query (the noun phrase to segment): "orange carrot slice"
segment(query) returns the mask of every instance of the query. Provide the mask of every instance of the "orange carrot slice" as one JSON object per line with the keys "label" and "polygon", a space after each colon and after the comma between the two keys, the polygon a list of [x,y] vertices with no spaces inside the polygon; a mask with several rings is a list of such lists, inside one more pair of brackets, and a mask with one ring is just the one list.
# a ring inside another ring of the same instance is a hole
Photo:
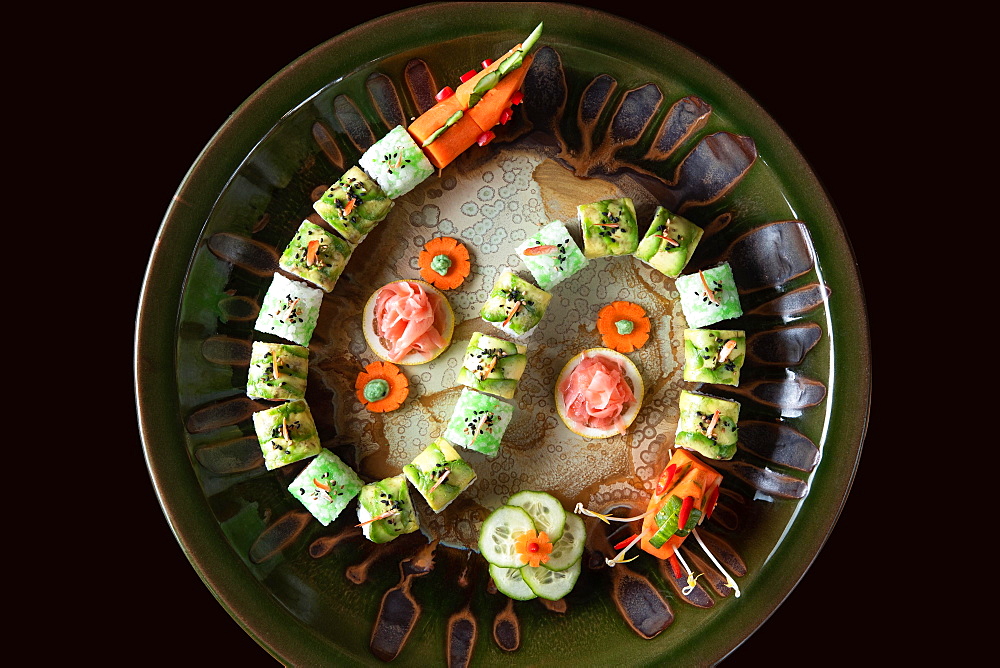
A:
{"label": "orange carrot slice", "polygon": [[[461,243],[452,237],[436,237],[426,243],[418,258],[421,278],[436,287],[443,290],[458,288],[471,272],[471,264],[468,249]],[[439,255],[445,255],[452,263],[444,275],[440,274],[432,268],[433,259]]]}
{"label": "orange carrot slice", "polygon": [[[377,361],[368,365],[363,372],[359,373],[355,382],[356,394],[360,402],[371,412],[389,412],[398,409],[408,396],[409,388],[408,380],[396,365],[382,361]],[[389,386],[389,392],[385,397],[370,403],[364,396],[364,388],[371,381],[376,379],[385,380]]]}
{"label": "orange carrot slice", "polygon": [[[602,337],[603,346],[621,353],[629,353],[642,347],[649,340],[650,322],[642,307],[631,302],[623,301],[615,301],[601,309],[598,315],[597,327]],[[619,333],[616,323],[624,319],[632,323],[632,332],[625,334]]]}

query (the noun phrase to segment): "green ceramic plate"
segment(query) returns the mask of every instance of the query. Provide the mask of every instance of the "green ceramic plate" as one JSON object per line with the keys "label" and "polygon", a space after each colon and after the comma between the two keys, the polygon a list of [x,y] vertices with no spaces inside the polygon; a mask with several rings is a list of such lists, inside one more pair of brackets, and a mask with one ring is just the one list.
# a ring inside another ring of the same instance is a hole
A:
{"label": "green ceramic plate", "polygon": [[[743,401],[746,441],[727,473],[728,510],[706,529],[726,542],[747,572],[739,578],[741,599],[706,591],[707,598],[686,603],[648,555],[612,574],[600,567],[586,572],[562,614],[528,602],[507,610],[501,597],[486,591],[485,568],[466,552],[439,546],[432,571],[407,581],[423,613],[397,661],[444,663],[451,621],[472,619],[479,629],[471,656],[472,664],[574,662],[598,664],[709,663],[723,658],[758,627],[794,588],[830,532],[850,487],[867,419],[870,378],[868,335],[860,286],[842,226],[807,165],[776,124],[733,82],[678,44],[628,21],[566,5],[457,5],[416,7],[354,28],[309,52],[263,86],[231,117],[192,167],[168,211],[147,272],[137,330],[137,394],[146,458],[162,507],[189,560],[226,610],[266,649],[286,663],[379,664],[369,644],[383,595],[400,583],[400,564],[427,541],[409,541],[382,555],[353,538],[328,551],[326,542],[351,525],[343,518],[327,530],[305,517],[284,489],[291,473],[263,471],[247,444],[250,405],[243,399],[239,347],[255,337],[248,315],[266,287],[267,249],[280,250],[309,208],[312,191],[351,165],[370,140],[423,108],[426,96],[483,59],[503,52],[543,19],[546,27],[523,107],[492,148],[452,167],[457,180],[510,173],[493,165],[497,155],[540,156],[534,172],[548,214],[603,188],[669,204],[709,231],[694,269],[727,258],[738,271],[746,315],[737,323],[758,341],[739,390],[716,392]],[[337,385],[371,354],[328,337],[317,340],[315,354],[332,363],[310,375],[310,388],[323,384],[333,391],[310,397],[328,408],[321,429],[329,446],[353,449],[342,442],[363,417]],[[346,284],[329,297],[349,310],[369,293],[364,274],[405,270],[407,250],[420,243],[412,217],[397,217],[366,241]],[[629,482],[637,494],[591,494],[588,498],[625,506],[637,501],[661,454],[657,427],[670,417],[670,393],[683,385],[671,378],[669,353],[644,360],[673,384],[662,389],[662,411],[639,417],[646,438],[628,442],[636,464],[624,475],[614,470],[607,483]],[[672,618],[664,630],[632,629],[615,605],[615,587],[631,583],[666,600]],[[512,619],[520,625],[519,648],[508,654],[494,638],[494,623]],[[412,215],[436,196],[430,189],[398,204]],[[563,351],[545,338],[538,346],[556,358]],[[615,273],[611,286],[629,287],[629,276]],[[473,241],[474,234],[456,223],[454,234]],[[403,267],[381,266],[397,251]],[[568,501],[586,492],[555,490]],[[631,36],[609,45],[607,34]],[[580,321],[594,303],[577,307]],[[469,585],[458,584],[466,563]]]}

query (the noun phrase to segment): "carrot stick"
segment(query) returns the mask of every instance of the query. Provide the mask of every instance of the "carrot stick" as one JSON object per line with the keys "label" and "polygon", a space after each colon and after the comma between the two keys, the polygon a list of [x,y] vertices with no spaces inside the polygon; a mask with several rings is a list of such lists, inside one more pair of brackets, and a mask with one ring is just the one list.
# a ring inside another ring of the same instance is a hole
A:
{"label": "carrot stick", "polygon": [[457,111],[466,109],[460,103],[454,94],[436,104],[410,124],[407,129],[418,145],[422,144],[429,136],[442,127],[453,114]]}
{"label": "carrot stick", "polygon": [[491,90],[486,93],[480,102],[467,111],[467,115],[473,118],[483,131],[488,130],[499,124],[501,113],[511,105],[511,98],[522,85],[534,56],[529,55],[524,57],[522,66],[505,77]]}
{"label": "carrot stick", "polygon": [[456,89],[453,97],[458,99],[461,103],[463,109],[468,109],[470,96],[479,80],[487,74],[496,70],[505,58],[523,46],[522,44],[518,44],[501,57],[496,59],[491,65],[485,68],[463,83]]}
{"label": "carrot stick", "polygon": [[[446,166],[474,144],[482,131],[473,119],[466,115],[446,130],[430,144],[423,149],[429,161],[437,168],[442,168]],[[416,134],[410,133],[418,145],[421,145],[426,138]]]}

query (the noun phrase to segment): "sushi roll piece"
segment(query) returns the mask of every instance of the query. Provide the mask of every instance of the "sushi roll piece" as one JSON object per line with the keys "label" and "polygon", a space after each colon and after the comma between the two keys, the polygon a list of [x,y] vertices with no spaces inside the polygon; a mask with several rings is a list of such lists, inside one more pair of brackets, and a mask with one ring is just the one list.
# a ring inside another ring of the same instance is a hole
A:
{"label": "sushi roll piece", "polygon": [[302,282],[291,280],[276,272],[271,284],[262,301],[262,306],[254,327],[257,331],[269,333],[303,346],[308,346],[318,320],[323,291],[309,286]]}
{"label": "sushi roll piece", "polygon": [[669,559],[691,531],[711,516],[718,498],[722,475],[683,449],[677,448],[658,480],[643,520],[641,549],[661,559]]}
{"label": "sushi roll piece", "polygon": [[680,295],[681,307],[690,328],[703,328],[718,322],[742,316],[741,305],[730,264],[724,263],[715,267],[677,278],[675,286]]}
{"label": "sushi roll piece", "polygon": [[358,495],[363,486],[363,482],[352,469],[343,462],[337,455],[326,449],[322,449],[316,456],[301,472],[288,487],[288,491],[303,504],[306,508],[323,526],[327,526],[337,518],[352,499]]}
{"label": "sushi roll piece", "polygon": [[365,537],[375,543],[386,543],[401,535],[419,530],[419,524],[410,498],[406,477],[401,474],[380,481],[368,484],[361,488],[358,498],[358,519]]}
{"label": "sushi roll piece", "polygon": [[527,364],[527,347],[501,338],[475,332],[470,339],[463,362],[457,377],[459,383],[476,390],[504,398],[513,398],[518,382]]}
{"label": "sushi roll piece", "polygon": [[302,346],[253,341],[246,393],[250,398],[280,401],[303,399],[305,394],[309,353],[308,348]]}
{"label": "sushi roll piece", "polygon": [[518,276],[506,268],[497,279],[480,313],[483,320],[514,336],[522,336],[528,333],[540,322],[551,299],[552,295]]}
{"label": "sushi roll piece", "polygon": [[573,275],[587,265],[588,260],[570,235],[565,225],[560,221],[554,221],[544,226],[534,235],[518,246],[517,251],[521,260],[542,289],[547,290]]}
{"label": "sushi roll piece", "polygon": [[692,450],[710,459],[723,460],[730,460],[737,450],[738,432],[738,423],[740,403],[689,391],[681,391],[679,399],[679,416],[675,439],[676,446]]}
{"label": "sushi roll piece", "polygon": [[393,205],[392,200],[364,170],[356,166],[349,170],[320,197],[313,205],[315,211],[339,234],[350,243],[355,245],[359,244],[375,225],[386,217]]}
{"label": "sushi roll piece", "polygon": [[638,247],[638,226],[633,202],[629,197],[605,200],[578,206],[578,218],[581,225],[584,243],[583,254],[588,258],[625,255],[633,254]]}
{"label": "sushi roll piece", "polygon": [[403,467],[403,473],[414,487],[424,498],[435,513],[441,512],[476,480],[476,473],[468,463],[464,461],[451,444],[443,438],[438,437],[411,462]]}
{"label": "sushi roll piece", "polygon": [[703,235],[703,230],[693,223],[682,217],[671,213],[661,205],[656,210],[654,217],[645,235],[634,253],[636,257],[671,278],[677,278],[689,261]]}
{"label": "sushi roll piece", "polygon": [[310,221],[306,220],[302,222],[296,234],[286,247],[279,261],[280,268],[301,278],[317,286],[328,293],[332,291],[351,255],[353,248],[350,244]]}
{"label": "sushi roll piece", "polygon": [[360,167],[375,180],[388,198],[395,199],[406,194],[434,172],[433,166],[405,128],[397,126],[374,144],[364,153],[359,161]]}
{"label": "sushi roll piece", "polygon": [[295,400],[253,414],[253,421],[258,440],[263,453],[266,469],[272,470],[318,454],[321,447],[316,427],[307,403],[303,400]]}
{"label": "sushi roll piece", "polygon": [[499,452],[501,441],[513,414],[513,407],[497,398],[477,392],[468,388],[464,388],[457,403],[452,416],[444,433],[445,438],[454,443],[489,456],[495,455]]}
{"label": "sushi roll piece", "polygon": [[740,372],[746,356],[746,342],[745,331],[739,330],[686,329],[684,333],[685,353],[685,363],[683,373],[683,380],[691,382],[710,383],[735,386],[739,386]]}

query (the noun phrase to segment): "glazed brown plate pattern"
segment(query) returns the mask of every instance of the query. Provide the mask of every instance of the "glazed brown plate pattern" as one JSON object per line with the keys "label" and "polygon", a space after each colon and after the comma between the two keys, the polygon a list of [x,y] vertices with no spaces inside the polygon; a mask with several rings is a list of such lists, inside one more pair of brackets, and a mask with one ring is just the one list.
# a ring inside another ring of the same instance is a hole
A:
{"label": "glazed brown plate pattern", "polygon": [[[846,495],[863,438],[870,375],[863,301],[842,228],[801,158],[773,122],[722,74],[669,40],[608,15],[601,21],[640,33],[635,45],[610,53],[591,46],[587,16],[564,5],[536,5],[500,23],[475,4],[459,19],[423,6],[361,26],[322,45],[270,82],[234,116],[192,170],[167,214],[147,274],[137,336],[137,387],[146,457],[164,509],[195,568],[232,615],[271,653],[289,663],[377,664],[387,660],[483,665],[556,662],[572,657],[602,663],[716,662],[754,630],[790,591],[829,532]],[[285,489],[303,465],[265,471],[250,417],[268,404],[244,395],[254,320],[280,253],[323,189],[383,133],[428,109],[437,90],[484,57],[502,53],[543,19],[546,28],[523,88],[526,100],[490,146],[474,148],[402,199],[355,253],[335,290],[325,297],[311,351],[308,395],[323,441],[370,480],[394,474],[444,428],[456,398],[455,363],[471,332],[490,330],[475,316],[501,266],[517,267],[512,248],[542,221],[573,221],[575,204],[616,196],[631,196],[645,221],[658,203],[700,224],[706,235],[685,273],[728,261],[733,268],[745,314],[728,324],[747,330],[747,361],[740,387],[698,386],[680,381],[682,319],[672,281],[630,257],[602,260],[554,289],[553,312],[529,341],[529,368],[514,400],[516,416],[498,458],[468,458],[481,476],[472,490],[443,514],[422,513],[423,530],[378,547],[362,539],[348,512],[322,528]],[[739,452],[716,467],[725,476],[720,506],[701,534],[741,587],[739,599],[696,546],[685,545],[684,558],[705,577],[688,594],[666,566],[648,555],[610,570],[602,561],[627,530],[609,534],[591,518],[584,572],[573,592],[559,603],[513,602],[491,588],[484,560],[470,550],[484,514],[520,489],[543,489],[572,505],[631,514],[645,510],[650,484],[667,460],[679,389],[698,389],[742,402]],[[360,313],[371,292],[390,280],[418,277],[415,257],[429,237],[459,237],[473,252],[473,275],[448,296],[457,315],[453,349],[428,365],[404,368],[411,382],[411,399],[395,414],[369,415],[353,397],[353,379],[373,357],[361,334]],[[651,343],[631,356],[642,371],[648,397],[629,434],[591,443],[562,428],[551,404],[551,383],[569,356],[601,343],[595,326],[597,309],[616,298],[637,301],[655,318]]]}

